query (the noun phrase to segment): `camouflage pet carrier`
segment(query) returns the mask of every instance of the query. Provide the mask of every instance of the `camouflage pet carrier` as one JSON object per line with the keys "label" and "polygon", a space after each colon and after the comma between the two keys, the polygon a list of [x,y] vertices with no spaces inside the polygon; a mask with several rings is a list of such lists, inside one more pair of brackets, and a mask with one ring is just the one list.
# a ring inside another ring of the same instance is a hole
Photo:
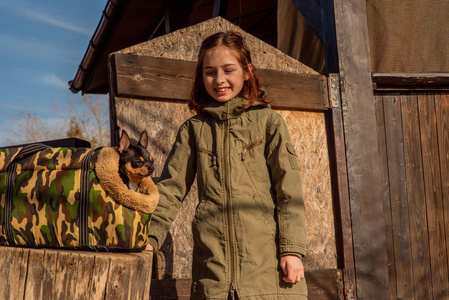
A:
{"label": "camouflage pet carrier", "polygon": [[0,149],[0,245],[78,249],[100,251],[121,250],[132,251],[143,250],[146,245],[151,212],[155,209],[158,199],[157,188],[148,176],[136,192],[128,190],[118,174],[119,155],[115,149],[106,147],[99,149],[59,147],[61,148],[51,148],[42,144],[34,144],[23,147]]}

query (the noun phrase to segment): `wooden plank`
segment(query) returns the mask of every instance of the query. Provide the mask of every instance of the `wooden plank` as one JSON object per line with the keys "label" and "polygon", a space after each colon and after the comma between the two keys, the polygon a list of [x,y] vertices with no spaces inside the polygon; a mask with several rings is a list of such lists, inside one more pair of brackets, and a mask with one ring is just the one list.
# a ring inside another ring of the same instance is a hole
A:
{"label": "wooden plank", "polygon": [[308,300],[342,299],[340,300],[346,299],[343,295],[342,275],[342,271],[338,269],[329,269],[327,270],[316,270],[306,271],[305,276],[307,282],[308,294]]}
{"label": "wooden plank", "polygon": [[[20,249],[16,251],[12,248],[7,248],[1,253],[0,260],[0,277],[1,275],[0,285],[1,297],[5,297],[2,299],[24,299],[24,289],[27,272],[28,252]],[[15,283],[17,284],[10,284]]]}
{"label": "wooden plank", "polygon": [[[343,299],[342,272],[340,269],[329,269],[325,270],[320,270],[306,271],[305,276],[308,288],[308,299],[311,300]],[[169,279],[153,280],[151,282],[151,300],[162,300],[173,299],[186,300],[190,299],[191,278],[176,279],[170,278]]]}
{"label": "wooden plank", "polygon": [[374,83],[374,89],[377,91],[422,91],[449,90],[449,73],[372,73],[372,79]]}
{"label": "wooden plank", "polygon": [[[70,251],[62,251],[57,253],[56,274],[54,281],[54,287],[53,294],[56,299],[66,299],[71,296],[75,294],[76,287],[78,286],[77,277],[77,271],[78,263],[83,264],[83,262],[80,262],[76,254]],[[51,290],[45,287],[49,285],[43,285],[44,290]],[[47,253],[53,256],[52,253]]]}
{"label": "wooden plank", "polygon": [[432,287],[433,297],[437,299],[443,299],[449,297],[448,290],[448,274],[447,255],[445,247],[445,233],[441,186],[440,167],[439,163],[438,142],[436,123],[435,101],[432,95],[427,94],[418,96],[419,116],[421,137],[424,179],[429,237],[432,280]]}
{"label": "wooden plank", "polygon": [[151,280],[151,285],[150,292],[151,300],[179,299],[180,300],[189,300],[190,296],[191,284],[192,282],[190,278],[182,278],[178,279],[170,278],[166,278],[168,279]]}
{"label": "wooden plank", "polygon": [[445,93],[445,94],[436,94],[436,115],[437,119],[438,141],[440,157],[441,179],[442,185],[442,189],[443,205],[445,225],[446,241],[446,248],[448,260],[448,266],[449,264],[449,94]]}
{"label": "wooden plank", "polygon": [[[45,255],[45,251],[30,251],[29,256],[28,265],[28,269],[26,281],[24,286],[25,288],[25,292],[24,299],[43,299],[43,288],[42,283],[43,283],[42,279],[45,275],[45,271],[43,267],[45,262],[44,259]],[[46,293],[47,293],[49,288],[47,286]]]}
{"label": "wooden plank", "polygon": [[[129,298],[130,300],[139,299],[144,300],[148,300],[149,296],[151,277],[147,270],[148,266],[148,261],[146,260],[152,261],[152,254],[151,256],[147,254],[143,256],[137,253],[130,253],[129,256],[132,257],[132,264],[128,264],[128,268],[132,268],[133,272],[130,273],[130,280],[128,284],[130,297]],[[138,288],[132,287],[137,284]]]}
{"label": "wooden plank", "polygon": [[73,295],[73,299],[81,300],[84,299],[96,299],[91,295],[92,288],[91,290],[90,284],[94,281],[92,280],[94,265],[95,267],[95,256],[90,255],[86,255],[82,256],[78,254],[77,260],[82,262],[77,264],[76,271],[76,280],[77,286],[86,287],[82,289],[79,288],[74,291]]}
{"label": "wooden plank", "polygon": [[390,192],[388,168],[387,146],[385,128],[385,120],[384,111],[383,96],[375,96],[375,105],[378,133],[380,166],[382,183],[382,189],[384,209],[384,219],[386,231],[386,238],[387,252],[389,280],[390,294],[390,299],[397,299],[396,274],[395,256],[394,247],[392,216],[391,209]]}
{"label": "wooden plank", "polygon": [[148,266],[149,260],[153,257],[146,252],[137,254],[129,253],[123,253],[120,257],[115,257],[111,263],[109,271],[107,286],[107,294],[105,299],[126,299],[131,300],[138,299],[147,300],[148,296],[151,277],[148,271]]}
{"label": "wooden plank", "polygon": [[395,298],[404,299],[414,299],[413,274],[411,254],[411,246],[409,226],[409,211],[407,195],[406,179],[405,160],[403,148],[403,133],[402,128],[401,105],[400,99],[395,95],[387,95],[383,97],[385,121],[386,145],[388,161],[388,173],[390,193],[390,202],[392,221],[395,268],[396,270],[396,282],[397,294]]}
{"label": "wooden plank", "polygon": [[338,267],[343,269],[343,276],[344,292],[346,299],[355,299],[354,289],[355,283],[354,258],[353,254],[351,221],[350,212],[349,195],[346,162],[345,145],[342,114],[339,83],[339,78],[337,74],[330,74],[328,88],[329,86],[330,98],[332,103],[330,112],[330,116],[326,116],[328,130],[330,131],[328,135],[329,154],[332,184],[332,191],[334,203],[335,226],[337,246],[337,259]]}
{"label": "wooden plank", "polygon": [[120,258],[114,260],[114,265],[111,265],[109,269],[109,274],[107,284],[107,291],[105,299],[111,299],[109,300],[118,299],[131,299],[131,295],[129,294],[130,274],[131,273],[127,271],[129,267],[129,269],[133,269],[134,265],[130,265],[125,261]]}
{"label": "wooden plank", "polygon": [[[43,257],[44,264],[40,267],[43,268],[43,278],[41,279],[42,293],[42,299],[52,299],[53,295],[58,294],[57,289],[49,288],[54,286],[57,287],[64,287],[61,285],[56,285],[56,277],[61,275],[60,270],[58,270],[58,255],[52,255],[52,253],[48,253],[45,249],[39,252],[43,252],[44,258]],[[64,284],[69,284],[65,280]],[[69,285],[73,286],[70,283]]]}
{"label": "wooden plank", "polygon": [[325,77],[320,75],[308,75],[306,76],[288,72],[262,69],[259,69],[258,72],[261,79],[262,87],[266,90],[269,100],[273,100],[271,106],[275,109],[315,110],[320,111],[327,110],[326,99],[327,101],[327,91]]}
{"label": "wooden plank", "polygon": [[[113,63],[116,85],[115,95],[117,96],[152,99],[156,98],[177,101],[185,101],[189,98],[196,66],[196,62],[182,60],[127,54],[113,54]],[[325,77],[320,75],[303,75],[281,71],[258,69],[262,83],[262,87],[266,90],[269,99],[273,99],[272,108],[278,108],[317,110],[326,110],[323,88]]]}
{"label": "wooden plank", "polygon": [[0,251],[0,286],[2,290],[2,299],[131,299],[148,299],[150,294],[150,284],[152,260],[152,253],[148,252],[134,253],[108,253],[43,249],[30,249],[7,247],[1,246]]}
{"label": "wooden plank", "polygon": [[[91,296],[86,299],[105,299],[107,291],[107,285],[109,274],[108,274],[110,267],[111,263],[111,256],[94,256],[94,263],[92,267],[91,275],[89,276],[90,280],[89,284],[86,290],[87,294]],[[90,263],[90,261],[86,260],[86,256],[91,257],[90,253],[84,253],[82,256],[83,261]]]}
{"label": "wooden plank", "polygon": [[382,193],[382,185],[380,172],[376,120],[374,106],[373,88],[371,78],[368,34],[365,1],[351,0],[334,0],[337,42],[339,56],[340,76],[346,150],[353,236],[355,265],[357,285],[357,297],[361,299],[385,299],[389,297],[389,289],[385,229],[385,225],[383,221],[383,212]]}
{"label": "wooden plank", "polygon": [[404,141],[404,149],[406,173],[407,194],[409,206],[410,235],[412,246],[411,250],[413,270],[413,283],[415,290],[415,299],[432,299],[430,285],[431,287],[431,281],[429,245],[427,229],[427,221],[424,184],[421,145],[418,109],[418,100],[416,95],[409,95],[407,96],[401,96],[402,121]]}

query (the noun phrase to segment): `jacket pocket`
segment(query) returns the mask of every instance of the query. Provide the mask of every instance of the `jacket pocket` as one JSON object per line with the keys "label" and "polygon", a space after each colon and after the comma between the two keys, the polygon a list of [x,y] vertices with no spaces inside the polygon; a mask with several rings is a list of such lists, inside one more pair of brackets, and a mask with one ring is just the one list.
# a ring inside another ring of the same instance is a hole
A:
{"label": "jacket pocket", "polygon": [[289,143],[286,143],[286,147],[288,152],[288,156],[291,167],[294,170],[298,170],[300,169],[295,150],[293,144]]}
{"label": "jacket pocket", "polygon": [[217,164],[217,155],[211,151],[208,150],[203,148],[198,147],[197,150],[199,155],[202,154],[208,155],[210,158],[210,165],[211,167],[215,167]]}
{"label": "jacket pocket", "polygon": [[196,208],[195,213],[195,218],[202,218],[202,213],[206,210],[209,200],[206,200],[207,196],[207,192],[209,185],[213,186],[215,182],[219,182],[218,171],[217,155],[213,152],[204,148],[197,147],[197,157],[198,155],[197,164],[198,162],[197,171],[197,175],[198,193],[199,203]]}
{"label": "jacket pocket", "polygon": [[262,145],[263,141],[263,139],[259,139],[261,140],[256,140],[256,141],[249,144],[243,147],[238,149],[238,153],[240,154],[242,162],[243,161],[245,160],[245,157],[250,150],[259,145]]}

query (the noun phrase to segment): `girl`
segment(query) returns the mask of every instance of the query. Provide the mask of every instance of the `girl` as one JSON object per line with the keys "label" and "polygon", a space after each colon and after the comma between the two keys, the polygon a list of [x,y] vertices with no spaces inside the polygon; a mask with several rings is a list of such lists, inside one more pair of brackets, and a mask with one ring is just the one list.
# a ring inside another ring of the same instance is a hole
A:
{"label": "girl", "polygon": [[160,202],[152,217],[149,250],[156,249],[162,244],[173,220],[196,175],[197,179],[199,200],[192,226],[194,246],[191,299],[306,299],[307,292],[301,259],[306,253],[304,205],[298,163],[285,123],[280,115],[270,109],[260,87],[257,72],[251,61],[250,53],[241,35],[236,32],[219,32],[205,39],[201,45],[189,107],[197,114],[181,126],[158,183]]}

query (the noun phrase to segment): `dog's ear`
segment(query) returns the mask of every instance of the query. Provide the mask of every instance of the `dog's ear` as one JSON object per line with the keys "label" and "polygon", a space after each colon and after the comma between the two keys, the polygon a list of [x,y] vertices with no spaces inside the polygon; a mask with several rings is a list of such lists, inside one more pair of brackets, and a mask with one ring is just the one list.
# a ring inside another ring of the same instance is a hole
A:
{"label": "dog's ear", "polygon": [[128,149],[130,144],[130,140],[128,135],[125,130],[122,130],[122,132],[120,140],[119,147],[118,149],[120,153],[126,152]]}
{"label": "dog's ear", "polygon": [[146,131],[143,131],[140,136],[139,144],[143,147],[146,148],[148,144],[148,135]]}

